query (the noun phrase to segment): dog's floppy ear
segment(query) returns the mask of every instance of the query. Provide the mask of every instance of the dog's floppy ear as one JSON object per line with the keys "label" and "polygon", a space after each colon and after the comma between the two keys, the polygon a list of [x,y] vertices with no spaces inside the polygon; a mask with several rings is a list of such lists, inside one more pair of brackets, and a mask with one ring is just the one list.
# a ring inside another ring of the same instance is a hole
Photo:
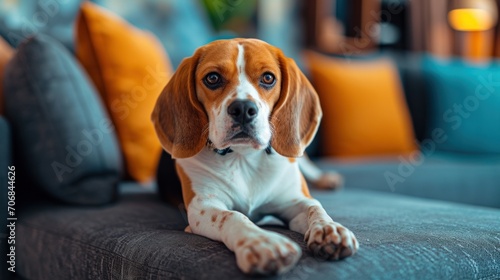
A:
{"label": "dog's floppy ear", "polygon": [[271,123],[274,129],[271,145],[280,155],[288,157],[297,157],[302,156],[305,149],[311,142],[318,128],[322,115],[321,109],[318,96],[315,90],[293,60],[284,56],[282,52],[278,50],[277,55],[280,65],[282,78],[280,96],[273,110],[271,117]]}
{"label": "dog's floppy ear", "polygon": [[208,136],[205,128],[208,124],[208,117],[197,97],[196,93],[195,74],[200,54],[198,50],[192,57],[184,59],[158,98],[151,117],[158,137],[164,149],[171,154],[173,158],[185,158],[194,156],[205,146]]}

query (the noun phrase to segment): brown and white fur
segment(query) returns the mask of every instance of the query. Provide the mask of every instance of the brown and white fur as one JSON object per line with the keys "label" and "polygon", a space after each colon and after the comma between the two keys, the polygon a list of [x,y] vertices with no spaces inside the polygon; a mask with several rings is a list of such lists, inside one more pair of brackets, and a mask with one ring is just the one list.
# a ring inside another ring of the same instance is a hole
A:
{"label": "brown and white fur", "polygon": [[[311,197],[304,177],[299,168],[299,162],[305,162],[306,170],[312,179],[320,179],[322,173],[301,157],[316,133],[322,114],[317,94],[293,60],[285,57],[280,50],[262,41],[254,39],[233,39],[216,41],[197,49],[192,57],[184,59],[158,99],[152,118],[156,131],[164,149],[176,159],[176,166],[182,185],[184,202],[188,211],[189,231],[222,242],[235,253],[238,266],[246,273],[268,274],[285,272],[292,268],[300,258],[301,248],[285,236],[259,228],[255,223],[266,215],[273,215],[288,224],[291,230],[304,234],[308,248],[317,255],[334,260],[352,256],[358,250],[358,242],[351,231],[331,219],[317,200]],[[327,179],[327,185],[337,184],[340,177]]]}

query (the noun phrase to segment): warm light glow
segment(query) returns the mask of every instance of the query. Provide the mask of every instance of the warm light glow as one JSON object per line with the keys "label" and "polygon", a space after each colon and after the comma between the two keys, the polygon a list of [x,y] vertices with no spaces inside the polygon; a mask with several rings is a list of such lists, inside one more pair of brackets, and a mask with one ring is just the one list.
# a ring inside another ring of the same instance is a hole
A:
{"label": "warm light glow", "polygon": [[448,15],[448,19],[451,25],[455,30],[464,31],[481,31],[488,30],[494,27],[496,23],[496,18],[492,13],[482,9],[466,8],[461,9],[455,9],[450,11]]}

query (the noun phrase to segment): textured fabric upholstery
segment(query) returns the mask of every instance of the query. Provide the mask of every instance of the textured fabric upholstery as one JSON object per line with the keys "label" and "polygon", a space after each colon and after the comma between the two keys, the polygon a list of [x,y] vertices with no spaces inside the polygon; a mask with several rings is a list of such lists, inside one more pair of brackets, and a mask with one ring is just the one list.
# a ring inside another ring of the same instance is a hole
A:
{"label": "textured fabric upholstery", "polygon": [[5,76],[5,103],[6,115],[11,125],[15,148],[15,161],[25,178],[31,179],[38,188],[42,188],[53,196],[70,203],[97,204],[109,202],[115,195],[115,189],[121,173],[121,160],[114,129],[95,91],[79,66],[63,46],[47,36],[37,35],[21,45],[13,59],[7,65]]}
{"label": "textured fabric upholstery", "polygon": [[[34,205],[21,214],[17,235],[22,242],[18,247],[18,274],[29,279],[244,279],[248,279],[237,268],[234,256],[223,244],[200,236],[182,232],[187,224],[184,211],[161,202],[156,194],[128,194],[115,205],[98,208],[87,208],[51,205]],[[313,192],[334,219],[351,229],[357,236],[361,246],[358,255],[339,262],[324,262],[316,259],[306,250],[302,235],[280,227],[266,227],[285,235],[298,242],[304,251],[303,257],[295,268],[279,279],[495,279],[500,276],[500,231],[500,210],[431,201],[369,191],[346,190],[339,192]]]}

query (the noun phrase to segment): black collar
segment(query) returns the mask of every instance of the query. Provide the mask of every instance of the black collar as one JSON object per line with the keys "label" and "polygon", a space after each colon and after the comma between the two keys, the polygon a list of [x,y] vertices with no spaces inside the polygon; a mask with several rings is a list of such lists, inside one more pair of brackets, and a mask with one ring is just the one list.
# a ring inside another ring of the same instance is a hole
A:
{"label": "black collar", "polygon": [[215,148],[212,150],[216,153],[222,156],[224,156],[229,153],[232,153],[233,151],[229,146],[228,148],[220,150]]}
{"label": "black collar", "polygon": [[[213,149],[213,151],[219,155],[224,156],[229,153],[231,153],[234,151],[229,147],[225,149],[221,149],[213,148],[213,142],[208,139],[207,141],[207,145],[208,147]],[[270,143],[267,148],[265,150],[266,154],[268,155],[272,154],[272,148]]]}

